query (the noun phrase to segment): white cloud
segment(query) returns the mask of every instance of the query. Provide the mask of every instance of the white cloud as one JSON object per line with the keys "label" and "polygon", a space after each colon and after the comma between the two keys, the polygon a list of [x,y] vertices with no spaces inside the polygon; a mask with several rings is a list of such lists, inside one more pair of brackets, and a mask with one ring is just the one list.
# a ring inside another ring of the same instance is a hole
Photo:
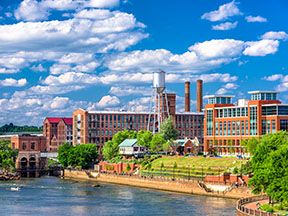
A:
{"label": "white cloud", "polygon": [[108,107],[112,107],[116,106],[120,104],[120,101],[118,97],[114,96],[106,95],[107,96],[103,96],[97,104],[98,107],[103,108]]}
{"label": "white cloud", "polygon": [[287,40],[288,38],[288,34],[286,32],[282,31],[274,32],[276,31],[271,31],[267,32],[261,36],[262,39],[275,40]]}
{"label": "white cloud", "polygon": [[114,7],[119,5],[119,0],[91,0],[88,4],[88,6],[98,8],[109,8]]}
{"label": "white cloud", "polygon": [[120,96],[138,95],[143,95],[145,96],[152,95],[152,89],[150,88],[145,87],[127,86],[116,87],[112,86],[110,89],[109,93],[113,95]]}
{"label": "white cloud", "polygon": [[230,92],[232,91],[230,90],[234,90],[238,88],[239,86],[237,84],[233,83],[228,83],[226,84],[216,91],[216,94],[222,95],[227,93]]}
{"label": "white cloud", "polygon": [[56,97],[51,101],[50,108],[53,109],[62,109],[66,107],[69,101],[69,98],[65,97]]}
{"label": "white cloud", "polygon": [[212,29],[215,30],[219,30],[223,31],[233,29],[237,27],[238,23],[237,21],[235,22],[230,22],[220,23],[222,24],[212,26]]}
{"label": "white cloud", "polygon": [[117,11],[110,11],[111,16],[106,19],[101,20],[83,19],[73,18],[61,21],[29,22],[21,22],[11,25],[0,25],[0,52],[9,50],[10,52],[27,51],[39,52],[44,50],[49,52],[70,52],[93,51],[93,53],[101,53],[113,50],[118,50],[122,51],[149,36],[141,31],[145,26],[141,23],[137,21],[133,15]]}
{"label": "white cloud", "polygon": [[284,77],[283,74],[274,74],[272,75],[263,77],[262,79],[268,81],[275,81],[280,80]]}
{"label": "white cloud", "polygon": [[279,41],[275,40],[268,40],[264,39],[259,41],[253,42],[246,42],[247,47],[245,49],[243,52],[244,55],[251,56],[265,56],[269,54],[273,54],[277,52],[278,51]]}
{"label": "white cloud", "polygon": [[45,72],[46,71],[46,67],[45,69],[42,64],[38,64],[40,65],[33,65],[31,68],[32,71],[37,72]]}
{"label": "white cloud", "polygon": [[23,0],[20,5],[15,11],[14,14],[17,20],[34,21],[39,21],[48,19],[50,15],[50,11],[55,10],[61,11],[74,10],[78,10],[86,8],[110,8],[115,7],[119,5],[119,0],[39,0],[41,1],[33,0]]}
{"label": "white cloud", "polygon": [[225,20],[230,17],[242,14],[238,7],[237,6],[238,3],[234,1],[231,2],[220,6],[219,6],[218,10],[213,11],[205,13],[201,16],[201,19],[205,19],[213,22],[218,21]]}
{"label": "white cloud", "polygon": [[263,17],[259,16],[246,16],[245,18],[247,22],[267,22],[267,19]]}
{"label": "white cloud", "polygon": [[24,78],[18,80],[11,78],[7,78],[3,80],[0,80],[0,86],[9,87],[22,87],[26,85],[27,84],[27,80]]}
{"label": "white cloud", "polygon": [[17,10],[16,9],[14,14],[17,20],[35,21],[36,20],[45,20],[47,19],[49,15],[48,11],[45,10],[45,8],[41,7],[40,2],[39,2],[36,0],[23,0],[20,5],[18,9]]}
{"label": "white cloud", "polygon": [[49,75],[43,82],[43,84],[54,86],[64,85],[79,84],[95,84],[99,82],[99,77],[98,79],[97,75],[81,73],[71,72],[66,72],[68,73],[64,73],[59,76],[57,76]]}
{"label": "white cloud", "polygon": [[196,52],[197,55],[203,58],[208,58],[206,59],[213,58],[228,58],[235,57],[240,55],[242,51],[244,46],[244,42],[239,40],[229,39],[213,39],[215,40],[206,41],[201,43],[197,43],[189,48],[189,50]]}

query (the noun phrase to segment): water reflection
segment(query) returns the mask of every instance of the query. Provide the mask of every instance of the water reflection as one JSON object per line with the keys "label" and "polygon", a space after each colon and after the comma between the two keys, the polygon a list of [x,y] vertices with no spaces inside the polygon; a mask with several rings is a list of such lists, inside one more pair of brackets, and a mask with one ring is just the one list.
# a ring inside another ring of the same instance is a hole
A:
{"label": "water reflection", "polygon": [[24,187],[18,192],[1,189],[11,187],[15,182],[0,182],[0,215],[27,215],[32,216],[37,215],[60,215],[64,216],[69,215],[95,215],[99,216],[114,215],[134,215],[138,216],[147,215],[215,215],[235,215],[234,211],[235,201],[231,200],[201,196],[192,196],[151,190],[117,185],[101,184],[101,187],[93,187],[93,183],[89,182],[78,182],[48,177],[38,179],[22,180],[16,184]]}

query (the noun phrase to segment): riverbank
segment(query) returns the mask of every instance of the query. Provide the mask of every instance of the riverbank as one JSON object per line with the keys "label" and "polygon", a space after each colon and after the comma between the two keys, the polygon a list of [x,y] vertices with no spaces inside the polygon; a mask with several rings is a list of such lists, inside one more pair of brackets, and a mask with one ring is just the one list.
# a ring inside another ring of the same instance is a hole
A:
{"label": "riverbank", "polygon": [[181,193],[199,195],[218,197],[225,198],[239,199],[245,197],[249,197],[252,195],[250,190],[245,187],[234,188],[233,190],[225,192],[207,192],[204,188],[200,187],[197,181],[179,180],[174,181],[161,178],[147,178],[135,176],[127,176],[108,174],[99,174],[95,172],[90,172],[69,170],[65,170],[63,178],[82,180],[87,180],[91,181],[108,183],[125,185],[137,187],[147,188],[166,191]]}
{"label": "riverbank", "polygon": [[0,172],[0,181],[16,180],[19,180],[20,179],[20,175],[16,174],[8,173],[4,173]]}

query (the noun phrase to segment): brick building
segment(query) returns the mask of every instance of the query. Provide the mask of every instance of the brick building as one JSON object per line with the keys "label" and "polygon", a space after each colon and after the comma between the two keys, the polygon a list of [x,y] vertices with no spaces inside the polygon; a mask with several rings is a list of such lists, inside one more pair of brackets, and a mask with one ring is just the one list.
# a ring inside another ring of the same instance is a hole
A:
{"label": "brick building", "polygon": [[72,144],[72,118],[64,118],[54,117],[52,118],[48,117],[44,120],[43,125],[43,134],[46,138],[48,140],[46,140],[48,148],[47,150],[51,152],[57,152],[58,148],[61,144],[67,143]]}
{"label": "brick building", "polygon": [[235,104],[232,103],[233,96],[215,95],[205,96],[208,98],[208,102],[205,107],[204,126],[204,152],[207,153],[212,147],[221,155],[234,154],[245,154],[245,148],[241,145],[241,141],[253,137],[259,137],[265,134],[273,133],[282,130],[288,131],[288,105],[282,104],[277,98],[277,92],[269,91],[252,91],[248,93],[252,96],[250,100],[241,99]]}
{"label": "brick building", "polygon": [[47,164],[47,159],[45,158],[41,158],[41,152],[47,152],[46,138],[43,136],[26,134],[22,135],[16,135],[11,137],[11,145],[13,149],[17,149],[19,151],[18,156],[16,160],[16,169],[21,172],[21,175],[27,177],[38,177],[41,169],[44,169]]}
{"label": "brick building", "polygon": [[[148,123],[151,131],[153,126],[152,123],[154,118],[158,119],[153,113],[145,112],[112,111],[88,111],[81,109],[79,109],[73,112],[73,144],[88,143],[96,143],[101,150],[104,143],[112,138],[115,133],[126,129],[139,131],[140,130],[147,130]],[[186,138],[184,137],[192,138],[197,137],[202,144],[203,142],[203,113],[186,112],[180,113],[176,113],[176,95],[170,93],[165,97],[165,94],[160,105],[161,110],[164,109],[163,104],[166,104],[165,98],[168,100],[169,113],[175,123],[176,128],[180,131],[179,138]],[[166,110],[164,113],[168,113]]]}

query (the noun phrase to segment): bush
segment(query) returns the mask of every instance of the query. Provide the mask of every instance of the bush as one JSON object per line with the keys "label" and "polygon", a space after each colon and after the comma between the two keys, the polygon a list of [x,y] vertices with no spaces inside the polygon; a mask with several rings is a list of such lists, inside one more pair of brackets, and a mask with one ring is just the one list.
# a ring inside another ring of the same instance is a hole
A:
{"label": "bush", "polygon": [[264,211],[269,213],[273,213],[274,211],[273,207],[272,207],[268,204],[264,204],[260,206],[260,209]]}

